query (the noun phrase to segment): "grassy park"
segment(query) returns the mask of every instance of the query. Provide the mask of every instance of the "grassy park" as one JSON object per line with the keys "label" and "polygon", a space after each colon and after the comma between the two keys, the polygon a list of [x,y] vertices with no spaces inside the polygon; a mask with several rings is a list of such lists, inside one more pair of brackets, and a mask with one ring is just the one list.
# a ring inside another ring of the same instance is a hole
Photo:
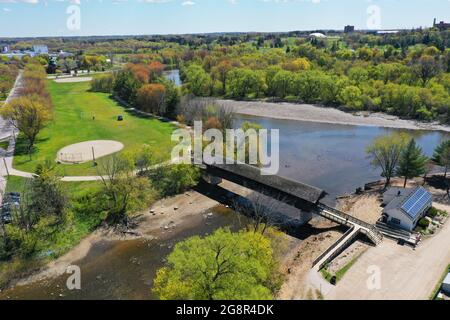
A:
{"label": "grassy park", "polygon": [[[33,172],[37,164],[47,160],[55,161],[58,150],[68,145],[91,140],[115,140],[123,143],[125,147],[122,152],[130,151],[140,148],[144,143],[153,147],[155,155],[168,158],[172,144],[170,138],[173,128],[171,124],[162,122],[158,120],[141,117],[128,113],[116,102],[110,98],[108,94],[89,92],[89,82],[71,83],[56,83],[50,80],[48,86],[52,97],[54,106],[54,114],[51,122],[39,135],[31,157],[26,153],[25,140],[20,137],[17,142],[14,163],[16,169],[29,172]],[[67,176],[72,175],[96,175],[97,171],[92,162],[82,164],[70,165],[58,164],[57,168],[60,174]],[[117,121],[118,115],[124,115],[124,122]]]}

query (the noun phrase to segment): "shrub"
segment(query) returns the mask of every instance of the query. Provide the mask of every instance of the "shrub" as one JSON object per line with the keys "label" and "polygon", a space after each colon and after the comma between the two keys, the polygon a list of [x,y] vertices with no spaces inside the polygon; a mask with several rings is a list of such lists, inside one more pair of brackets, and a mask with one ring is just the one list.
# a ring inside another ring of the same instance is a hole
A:
{"label": "shrub", "polygon": [[169,196],[181,193],[198,184],[200,173],[199,169],[191,165],[180,164],[180,165],[163,166],[158,168],[151,177],[153,184],[162,196]]}
{"label": "shrub", "polygon": [[104,75],[97,78],[94,78],[91,83],[91,91],[98,92],[108,93],[112,93],[114,84],[114,76],[111,74],[107,75]]}
{"label": "shrub", "polygon": [[432,218],[434,218],[439,215],[439,210],[435,209],[437,208],[431,207],[427,214],[427,216],[428,216]]}
{"label": "shrub", "polygon": [[425,229],[427,229],[429,227],[430,223],[428,219],[424,218],[420,219],[422,220],[419,220],[418,224],[420,228]]}

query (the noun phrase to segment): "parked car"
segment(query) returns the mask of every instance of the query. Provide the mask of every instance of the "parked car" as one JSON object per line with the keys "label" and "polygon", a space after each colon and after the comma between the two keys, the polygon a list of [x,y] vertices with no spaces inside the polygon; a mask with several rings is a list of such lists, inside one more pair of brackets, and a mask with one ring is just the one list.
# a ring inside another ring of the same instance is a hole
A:
{"label": "parked car", "polygon": [[5,195],[3,202],[0,209],[0,218],[2,222],[3,223],[7,224],[12,222],[12,212],[13,208],[18,206],[20,205],[21,197],[20,193],[13,192]]}

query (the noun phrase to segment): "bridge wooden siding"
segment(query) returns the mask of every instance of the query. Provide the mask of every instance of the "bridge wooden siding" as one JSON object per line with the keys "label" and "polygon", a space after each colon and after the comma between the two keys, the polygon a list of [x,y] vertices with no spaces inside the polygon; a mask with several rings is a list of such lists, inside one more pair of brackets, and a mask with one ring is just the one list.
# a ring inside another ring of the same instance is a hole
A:
{"label": "bridge wooden siding", "polygon": [[324,190],[302,183],[277,175],[261,175],[261,170],[257,167],[244,164],[226,165],[221,165],[216,164],[212,165],[205,165],[205,170],[207,174],[227,180],[242,186],[246,187],[295,207],[300,210],[310,212],[314,210],[319,202],[326,194]]}
{"label": "bridge wooden siding", "polygon": [[[215,164],[213,165],[204,165],[205,172],[209,175],[224,179],[254,190],[260,193],[295,207],[300,210],[308,212],[312,212],[332,221],[345,226],[350,227],[353,231],[352,240],[360,233],[364,233],[376,246],[382,241],[383,235],[372,225],[338,210],[330,207],[319,201],[327,194],[324,190],[277,175],[261,175],[261,169],[254,166],[243,164],[236,164],[232,165],[222,164]],[[342,245],[332,249],[334,252],[342,249]]]}

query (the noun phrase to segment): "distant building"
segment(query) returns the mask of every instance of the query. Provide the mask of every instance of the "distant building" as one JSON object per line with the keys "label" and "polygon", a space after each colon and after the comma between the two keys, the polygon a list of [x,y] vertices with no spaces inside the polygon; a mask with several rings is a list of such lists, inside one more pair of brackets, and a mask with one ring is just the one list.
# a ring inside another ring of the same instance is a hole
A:
{"label": "distant building", "polygon": [[2,53],[8,53],[10,51],[10,47],[8,45],[4,45],[3,47],[2,45]]}
{"label": "distant building", "polygon": [[377,34],[395,34],[399,33],[399,30],[381,30],[377,31]]}
{"label": "distant building", "polygon": [[35,55],[47,54],[49,53],[48,48],[46,45],[34,45],[33,47],[33,51]]}
{"label": "distant building", "polygon": [[346,33],[351,33],[355,31],[355,27],[350,25],[346,25],[348,26],[345,26],[344,31]]}
{"label": "distant building", "polygon": [[448,30],[450,30],[450,23],[446,23],[443,21],[438,22],[440,23],[436,23],[436,18],[435,18],[433,23],[433,27],[436,28],[437,28],[441,31]]}
{"label": "distant building", "polygon": [[444,280],[442,284],[442,290],[445,294],[450,295],[450,273],[448,273],[448,274]]}
{"label": "distant building", "polygon": [[322,33],[313,33],[308,36],[311,38],[327,38],[327,36]]}
{"label": "distant building", "polygon": [[432,206],[432,194],[422,187],[412,188],[397,188],[393,187],[384,193],[383,198],[383,203],[385,207],[382,214],[386,217],[386,222],[391,226],[409,231],[413,231],[418,224],[419,220],[423,218]]}

